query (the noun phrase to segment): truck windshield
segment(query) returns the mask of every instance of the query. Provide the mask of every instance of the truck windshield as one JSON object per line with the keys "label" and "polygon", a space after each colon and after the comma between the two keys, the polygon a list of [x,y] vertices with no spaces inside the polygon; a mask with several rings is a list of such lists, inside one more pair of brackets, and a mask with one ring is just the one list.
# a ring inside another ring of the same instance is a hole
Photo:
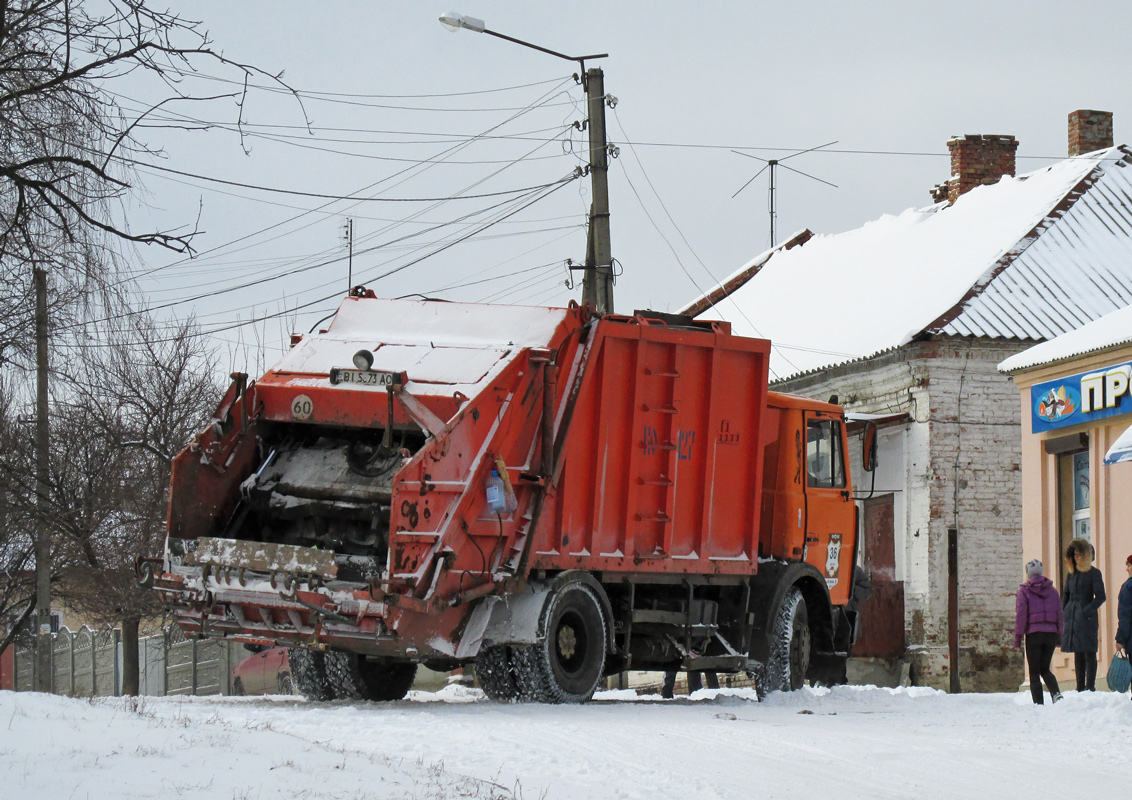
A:
{"label": "truck windshield", "polygon": [[809,420],[807,424],[807,458],[808,486],[820,488],[844,488],[846,484],[841,435],[841,423],[834,420]]}

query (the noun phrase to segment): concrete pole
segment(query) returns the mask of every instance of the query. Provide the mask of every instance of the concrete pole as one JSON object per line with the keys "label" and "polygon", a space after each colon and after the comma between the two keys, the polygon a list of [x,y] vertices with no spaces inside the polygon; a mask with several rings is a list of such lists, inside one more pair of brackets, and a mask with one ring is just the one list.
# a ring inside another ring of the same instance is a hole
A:
{"label": "concrete pole", "polygon": [[47,276],[44,270],[36,268],[33,272],[36,301],[35,323],[37,367],[36,422],[36,515],[34,548],[36,567],[36,691],[50,692],[52,681],[51,664],[52,656],[50,579],[51,575],[51,535],[47,517],[47,499],[49,494],[48,359],[47,299]]}
{"label": "concrete pole", "polygon": [[601,68],[591,68],[585,72],[585,86],[588,108],[589,160],[593,199],[591,209],[586,269],[583,280],[583,301],[590,301],[598,314],[613,313],[613,273],[610,234],[608,184],[608,154],[606,138],[604,78]]}

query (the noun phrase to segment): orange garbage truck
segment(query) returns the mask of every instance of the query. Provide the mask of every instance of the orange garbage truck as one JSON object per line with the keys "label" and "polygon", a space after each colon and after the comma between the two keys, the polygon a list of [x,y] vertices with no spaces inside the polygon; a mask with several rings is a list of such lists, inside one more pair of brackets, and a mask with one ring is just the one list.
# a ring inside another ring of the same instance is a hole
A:
{"label": "orange garbage truck", "polygon": [[836,405],[768,391],[769,341],[731,335],[730,324],[651,312],[594,317],[587,305],[556,308],[465,304],[421,299],[384,300],[359,286],[346,297],[326,330],[292,338],[292,348],[258,382],[238,373],[211,421],[173,463],[166,553],[139,566],[189,636],[289,647],[294,686],[310,698],[400,699],[410,688],[418,664],[445,671],[472,664],[485,694],[499,701],[585,702],[605,677],[626,670],[709,670],[751,674],[760,693],[842,680],[856,625],[852,595],[858,519],[851,493],[844,412]]}

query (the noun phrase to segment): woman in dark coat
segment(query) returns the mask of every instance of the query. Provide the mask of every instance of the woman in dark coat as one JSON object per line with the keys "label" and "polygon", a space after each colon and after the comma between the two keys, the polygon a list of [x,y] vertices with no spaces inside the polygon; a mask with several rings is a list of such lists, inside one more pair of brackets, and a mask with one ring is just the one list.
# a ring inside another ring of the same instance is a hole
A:
{"label": "woman in dark coat", "polygon": [[1126,658],[1132,656],[1132,554],[1126,560],[1126,570],[1129,576],[1119,591],[1118,598],[1118,625],[1116,635],[1116,645],[1118,653],[1123,653]]}
{"label": "woman in dark coat", "polygon": [[1063,652],[1074,654],[1077,691],[1095,691],[1099,625],[1098,609],[1107,600],[1101,572],[1091,564],[1095,553],[1091,544],[1083,539],[1074,539],[1070,544],[1066,554],[1068,573],[1062,597],[1064,628],[1061,648]]}

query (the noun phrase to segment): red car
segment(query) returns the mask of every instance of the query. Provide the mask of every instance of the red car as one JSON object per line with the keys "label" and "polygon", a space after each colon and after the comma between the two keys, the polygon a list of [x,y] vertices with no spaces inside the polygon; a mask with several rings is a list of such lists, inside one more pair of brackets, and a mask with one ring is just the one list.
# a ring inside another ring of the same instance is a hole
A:
{"label": "red car", "polygon": [[254,653],[239,662],[232,671],[232,694],[237,695],[292,694],[293,690],[287,647],[268,648],[257,645],[244,645]]}

